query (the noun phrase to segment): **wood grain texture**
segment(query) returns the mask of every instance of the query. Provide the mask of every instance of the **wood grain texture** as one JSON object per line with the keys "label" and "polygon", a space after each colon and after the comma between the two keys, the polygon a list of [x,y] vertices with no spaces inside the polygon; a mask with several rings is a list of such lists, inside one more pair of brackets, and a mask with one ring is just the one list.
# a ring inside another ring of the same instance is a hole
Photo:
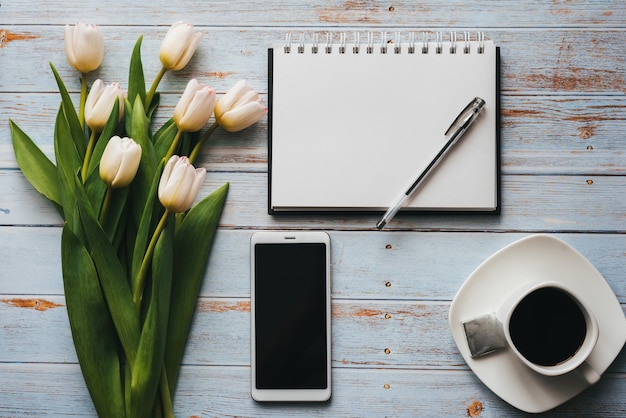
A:
{"label": "wood grain texture", "polygon": [[[495,40],[501,49],[502,63],[502,89],[503,93],[530,94],[601,94],[620,95],[626,91],[626,72],[623,54],[617,53],[626,39],[626,31],[618,29],[595,30],[550,28],[542,31],[495,28],[486,30],[486,38]],[[262,91],[267,91],[267,47],[282,45],[286,31],[304,32],[292,27],[234,28],[199,25],[199,30],[206,33],[189,65],[179,72],[169,74],[164,79],[160,91],[180,94],[189,77],[196,77],[215,86],[219,92],[224,92],[240,78],[247,78]],[[79,92],[79,76],[67,63],[65,58],[62,26],[41,26],[23,27],[23,33],[28,33],[28,38],[6,44],[2,50],[3,61],[12,64],[5,67],[5,77],[12,82],[0,84],[0,92],[42,92],[56,94],[56,86],[48,64],[53,63],[72,91]],[[151,81],[160,69],[157,51],[171,21],[164,27],[115,26],[103,28],[106,55],[101,67],[89,75],[93,78],[101,78],[106,81],[124,83],[127,77],[128,63],[135,41],[143,34],[142,51],[146,80]],[[319,33],[344,31],[350,33],[359,27],[342,27],[338,28],[319,28]],[[408,25],[403,31],[420,29],[420,25]],[[389,41],[393,41],[393,30],[386,35]]]}
{"label": "wood grain texture", "polygon": [[[52,159],[52,129],[60,100],[49,63],[54,64],[76,100],[79,89],[78,75],[65,61],[62,26],[80,21],[101,25],[107,49],[102,67],[88,77],[126,85],[128,61],[135,41],[143,34],[142,52],[147,82],[159,71],[158,48],[169,26],[178,19],[193,22],[205,35],[196,54],[184,71],[166,74],[160,88],[162,105],[155,122],[159,126],[169,118],[187,81],[194,76],[224,94],[238,79],[245,78],[267,98],[267,47],[281,43],[285,32],[387,31],[391,41],[394,31],[482,30],[501,47],[501,129],[502,213],[498,216],[434,214],[399,215],[384,232],[373,231],[378,215],[267,215],[267,120],[234,135],[218,130],[197,161],[209,170],[201,196],[230,181],[230,191],[199,298],[176,399],[177,416],[448,416],[513,417],[525,415],[494,395],[466,366],[448,329],[448,308],[460,285],[482,261],[507,244],[534,233],[552,233],[576,248],[600,271],[626,311],[626,62],[623,47],[626,42],[626,3],[620,0],[488,1],[312,1],[297,0],[243,1],[83,1],[53,0],[37,3],[20,0],[0,4],[0,116],[16,121]],[[8,123],[0,123],[0,417],[91,417],[95,415],[78,366],[67,321],[60,265],[61,219],[47,201],[31,188],[15,164]],[[252,232],[262,229],[308,229],[329,231],[332,242],[333,350],[333,399],[325,404],[258,404],[250,399],[250,314],[249,243]],[[545,416],[623,416],[626,410],[626,349],[622,351],[599,383]]]}
{"label": "wood grain texture", "polygon": [[[503,174],[560,174],[623,175],[626,171],[626,141],[616,141],[615,133],[626,129],[626,98],[617,96],[596,97],[578,96],[514,96],[502,97],[501,167]],[[230,134],[218,128],[201,155],[199,163],[213,171],[248,171],[261,172],[267,170],[267,123],[264,119],[257,125],[238,133]],[[46,94],[24,93],[13,95],[0,93],[0,114],[7,114],[53,159],[52,131],[57,110],[60,100],[57,94]],[[17,168],[10,139],[9,124],[0,124],[0,168]],[[159,111],[155,124],[156,129],[170,118],[179,96],[172,93],[162,95],[163,106]]]}
{"label": "wood grain texture", "polygon": [[[527,415],[503,402],[490,391],[470,372],[464,371],[443,373],[432,371],[333,368],[333,396],[330,402],[322,404],[295,404],[281,403],[269,405],[254,403],[249,394],[249,367],[188,366],[182,368],[175,411],[180,417],[213,416],[303,416],[312,417],[335,416],[446,416],[467,417],[469,408],[482,407],[480,417],[522,417]],[[0,364],[0,373],[7,381],[0,393],[0,415],[10,416],[93,417],[94,413],[77,366],[73,364]],[[548,416],[571,417],[585,410],[585,416],[618,417],[623,414],[621,394],[626,390],[626,382],[620,375],[607,374],[600,382],[577,397],[552,411]],[[356,392],[360,401],[353,398]]]}
{"label": "wood grain texture", "polygon": [[[366,231],[331,231],[332,293],[334,298],[344,300],[451,301],[462,283],[482,262],[499,249],[529,235],[528,233],[508,233],[486,234],[479,232],[393,232],[373,234]],[[0,238],[0,263],[1,267],[0,294],[5,298],[21,298],[23,294],[34,299],[63,295],[60,256],[61,227],[2,227]],[[219,298],[245,298],[250,296],[249,257],[250,237],[254,230],[222,228],[216,236],[210,261],[200,293],[202,297]],[[607,281],[621,303],[626,303],[626,286],[622,262],[626,245],[626,234],[567,233],[554,235],[575,248],[593,264]]]}
{"label": "wood grain texture", "polygon": [[244,0],[207,2],[200,0],[187,0],[175,2],[160,1],[128,3],[120,0],[108,1],[106,5],[95,3],[78,4],[61,0],[47,1],[37,8],[24,1],[11,2],[2,6],[2,21],[14,24],[32,24],[40,21],[43,15],[50,24],[61,25],[90,17],[93,24],[106,25],[117,24],[136,25],[141,24],[162,25],[174,20],[188,20],[197,25],[204,24],[219,26],[338,26],[355,25],[369,27],[385,26],[438,27],[460,26],[481,27],[507,25],[513,27],[605,27],[624,26],[626,14],[619,0],[599,1],[591,3],[581,0],[532,1],[528,3],[512,1],[479,3],[469,4],[462,0],[454,0],[443,3],[435,0],[421,1],[418,5],[409,0],[390,2],[343,0],[334,0],[316,3],[306,1],[273,0],[261,3],[248,2]]}
{"label": "wood grain texture", "polygon": [[[334,297],[332,311],[332,367],[339,368],[442,370],[469,370],[458,351],[450,333],[440,331],[447,329],[450,303],[412,300],[345,300]],[[10,325],[0,330],[0,337],[5,343],[0,350],[3,359],[8,362],[73,363],[77,362],[68,327],[63,297],[56,296],[36,299],[30,296],[18,298],[0,299],[0,312]],[[189,365],[250,366],[250,298],[205,298],[198,300],[196,314],[183,363]],[[626,373],[626,352],[611,365],[610,373]],[[40,305],[55,305],[44,311],[28,306],[35,301]],[[40,342],[48,341],[44,346]]]}
{"label": "wood grain texture", "polygon": [[[626,201],[622,198],[626,192],[626,185],[622,176],[539,176],[511,175],[502,177],[502,199],[503,209],[501,215],[473,214],[450,216],[446,214],[399,214],[385,230],[504,231],[576,231],[624,232],[625,224]],[[325,229],[374,230],[379,214],[364,215],[322,214],[313,216],[291,215],[267,215],[267,177],[265,173],[214,172],[208,174],[199,196],[205,196],[225,183],[230,182],[228,199],[220,223],[224,227],[269,228],[319,228],[322,224]],[[0,225],[61,225],[61,219],[53,207],[30,186],[19,171],[0,171]]]}

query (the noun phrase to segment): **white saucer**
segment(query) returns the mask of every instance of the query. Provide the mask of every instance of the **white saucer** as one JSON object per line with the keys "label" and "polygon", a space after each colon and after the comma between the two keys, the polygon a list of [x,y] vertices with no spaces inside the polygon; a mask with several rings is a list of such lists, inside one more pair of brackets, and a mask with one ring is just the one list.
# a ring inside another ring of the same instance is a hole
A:
{"label": "white saucer", "polygon": [[584,296],[584,301],[596,317],[599,328],[599,338],[595,347],[588,359],[589,363],[600,375],[606,370],[620,352],[626,341],[626,319],[617,298],[602,276],[588,260],[569,245],[552,236],[540,234],[524,238],[505,247],[491,256],[474,271],[460,288],[451,305],[449,316],[449,321],[454,340],[468,365],[487,387],[504,400],[522,411],[536,413],[551,409],[567,401],[588,387],[588,382],[575,372],[555,377],[548,377],[535,372],[525,365],[510,350],[504,349],[481,357],[471,358],[462,323],[483,314],[495,311],[499,305],[513,289],[527,282],[541,280],[561,282]]}

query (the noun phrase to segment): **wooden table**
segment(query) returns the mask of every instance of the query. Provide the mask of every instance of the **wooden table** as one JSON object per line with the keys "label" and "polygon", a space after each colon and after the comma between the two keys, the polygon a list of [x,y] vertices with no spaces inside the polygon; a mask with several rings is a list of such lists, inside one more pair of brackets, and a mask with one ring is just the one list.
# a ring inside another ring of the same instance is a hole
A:
{"label": "wooden table", "polygon": [[[218,131],[198,162],[209,170],[202,196],[229,180],[230,191],[199,301],[177,394],[176,411],[179,416],[513,416],[522,414],[492,393],[468,368],[452,339],[447,320],[451,300],[467,276],[492,253],[522,237],[541,232],[553,234],[578,249],[599,269],[624,307],[626,303],[626,53],[626,4],[621,0],[486,1],[330,1],[293,0],[201,2],[197,1],[4,1],[0,8],[0,131],[0,417],[95,415],[77,363],[64,305],[60,250],[61,220],[49,203],[35,192],[16,167],[7,119],[12,118],[52,157],[52,128],[60,99],[48,63],[53,62],[75,97],[80,88],[77,74],[65,61],[62,25],[80,22],[102,25],[106,48],[104,64],[93,76],[125,84],[128,62],[134,41],[143,34],[144,69],[149,83],[159,70],[158,49],[168,26],[178,20],[190,21],[206,34],[191,64],[182,72],[166,75],[160,89],[163,94],[160,123],[168,119],[188,79],[195,77],[224,93],[241,77],[266,94],[267,90],[267,47],[283,40],[285,31],[320,30],[482,30],[502,48],[502,212],[500,216],[401,215],[382,233],[373,229],[377,216],[271,216],[267,214],[267,120],[236,135]],[[253,230],[282,229],[323,229],[331,234],[333,265],[333,398],[326,404],[261,405],[250,398],[250,323],[249,240]],[[599,383],[547,415],[572,416],[624,416],[626,412],[626,352],[622,351]]]}

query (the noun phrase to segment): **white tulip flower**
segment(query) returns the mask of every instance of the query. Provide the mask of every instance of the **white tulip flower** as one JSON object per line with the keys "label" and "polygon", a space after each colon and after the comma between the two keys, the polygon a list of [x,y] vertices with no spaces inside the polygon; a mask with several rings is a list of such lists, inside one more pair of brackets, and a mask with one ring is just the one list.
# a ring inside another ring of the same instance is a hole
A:
{"label": "white tulip flower", "polygon": [[174,155],[168,160],[161,177],[158,189],[158,196],[161,203],[168,211],[176,213],[184,212],[189,209],[195,200],[206,174],[205,168],[194,168],[187,157]]}
{"label": "white tulip flower", "polygon": [[111,114],[116,98],[119,98],[119,120],[122,120],[124,109],[124,100],[126,96],[126,92],[121,88],[119,84],[115,83],[105,86],[102,80],[98,79],[93,83],[85,104],[85,120],[87,124],[92,131],[99,132],[103,130],[105,125]]}
{"label": "white tulip flower", "polygon": [[177,71],[183,69],[190,60],[198,46],[203,34],[195,31],[194,25],[180,21],[173,24],[168,31],[163,40],[160,49],[159,56],[164,69]]}
{"label": "white tulip flower", "polygon": [[214,110],[217,123],[229,132],[236,132],[245,129],[258,121],[267,114],[267,108],[261,102],[261,98],[257,91],[252,88],[245,80],[239,80],[224,96],[220,98],[216,105]]}
{"label": "white tulip flower", "polygon": [[198,131],[204,127],[213,113],[216,101],[215,91],[208,85],[198,83],[197,79],[191,79],[188,83],[174,111],[174,120],[179,130],[183,132],[194,132]]}
{"label": "white tulip flower", "polygon": [[142,151],[141,146],[132,139],[127,137],[121,138],[117,135],[109,139],[101,158],[99,171],[101,179],[112,188],[121,188],[130,184],[135,177],[141,160]]}
{"label": "white tulip flower", "polygon": [[97,69],[102,63],[104,52],[104,43],[102,34],[99,27],[94,25],[87,25],[83,23],[78,23],[73,27],[65,25],[65,48],[67,59],[71,66],[82,73],[87,73]]}

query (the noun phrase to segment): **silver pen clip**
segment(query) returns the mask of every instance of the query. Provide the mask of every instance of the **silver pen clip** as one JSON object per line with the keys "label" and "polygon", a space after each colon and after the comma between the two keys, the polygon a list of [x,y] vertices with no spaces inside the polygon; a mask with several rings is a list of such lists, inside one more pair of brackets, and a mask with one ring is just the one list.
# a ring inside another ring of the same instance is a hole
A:
{"label": "silver pen clip", "polygon": [[475,97],[460,113],[447,130],[444,135],[448,138],[456,137],[464,133],[481,111],[485,104],[485,101],[479,97]]}

